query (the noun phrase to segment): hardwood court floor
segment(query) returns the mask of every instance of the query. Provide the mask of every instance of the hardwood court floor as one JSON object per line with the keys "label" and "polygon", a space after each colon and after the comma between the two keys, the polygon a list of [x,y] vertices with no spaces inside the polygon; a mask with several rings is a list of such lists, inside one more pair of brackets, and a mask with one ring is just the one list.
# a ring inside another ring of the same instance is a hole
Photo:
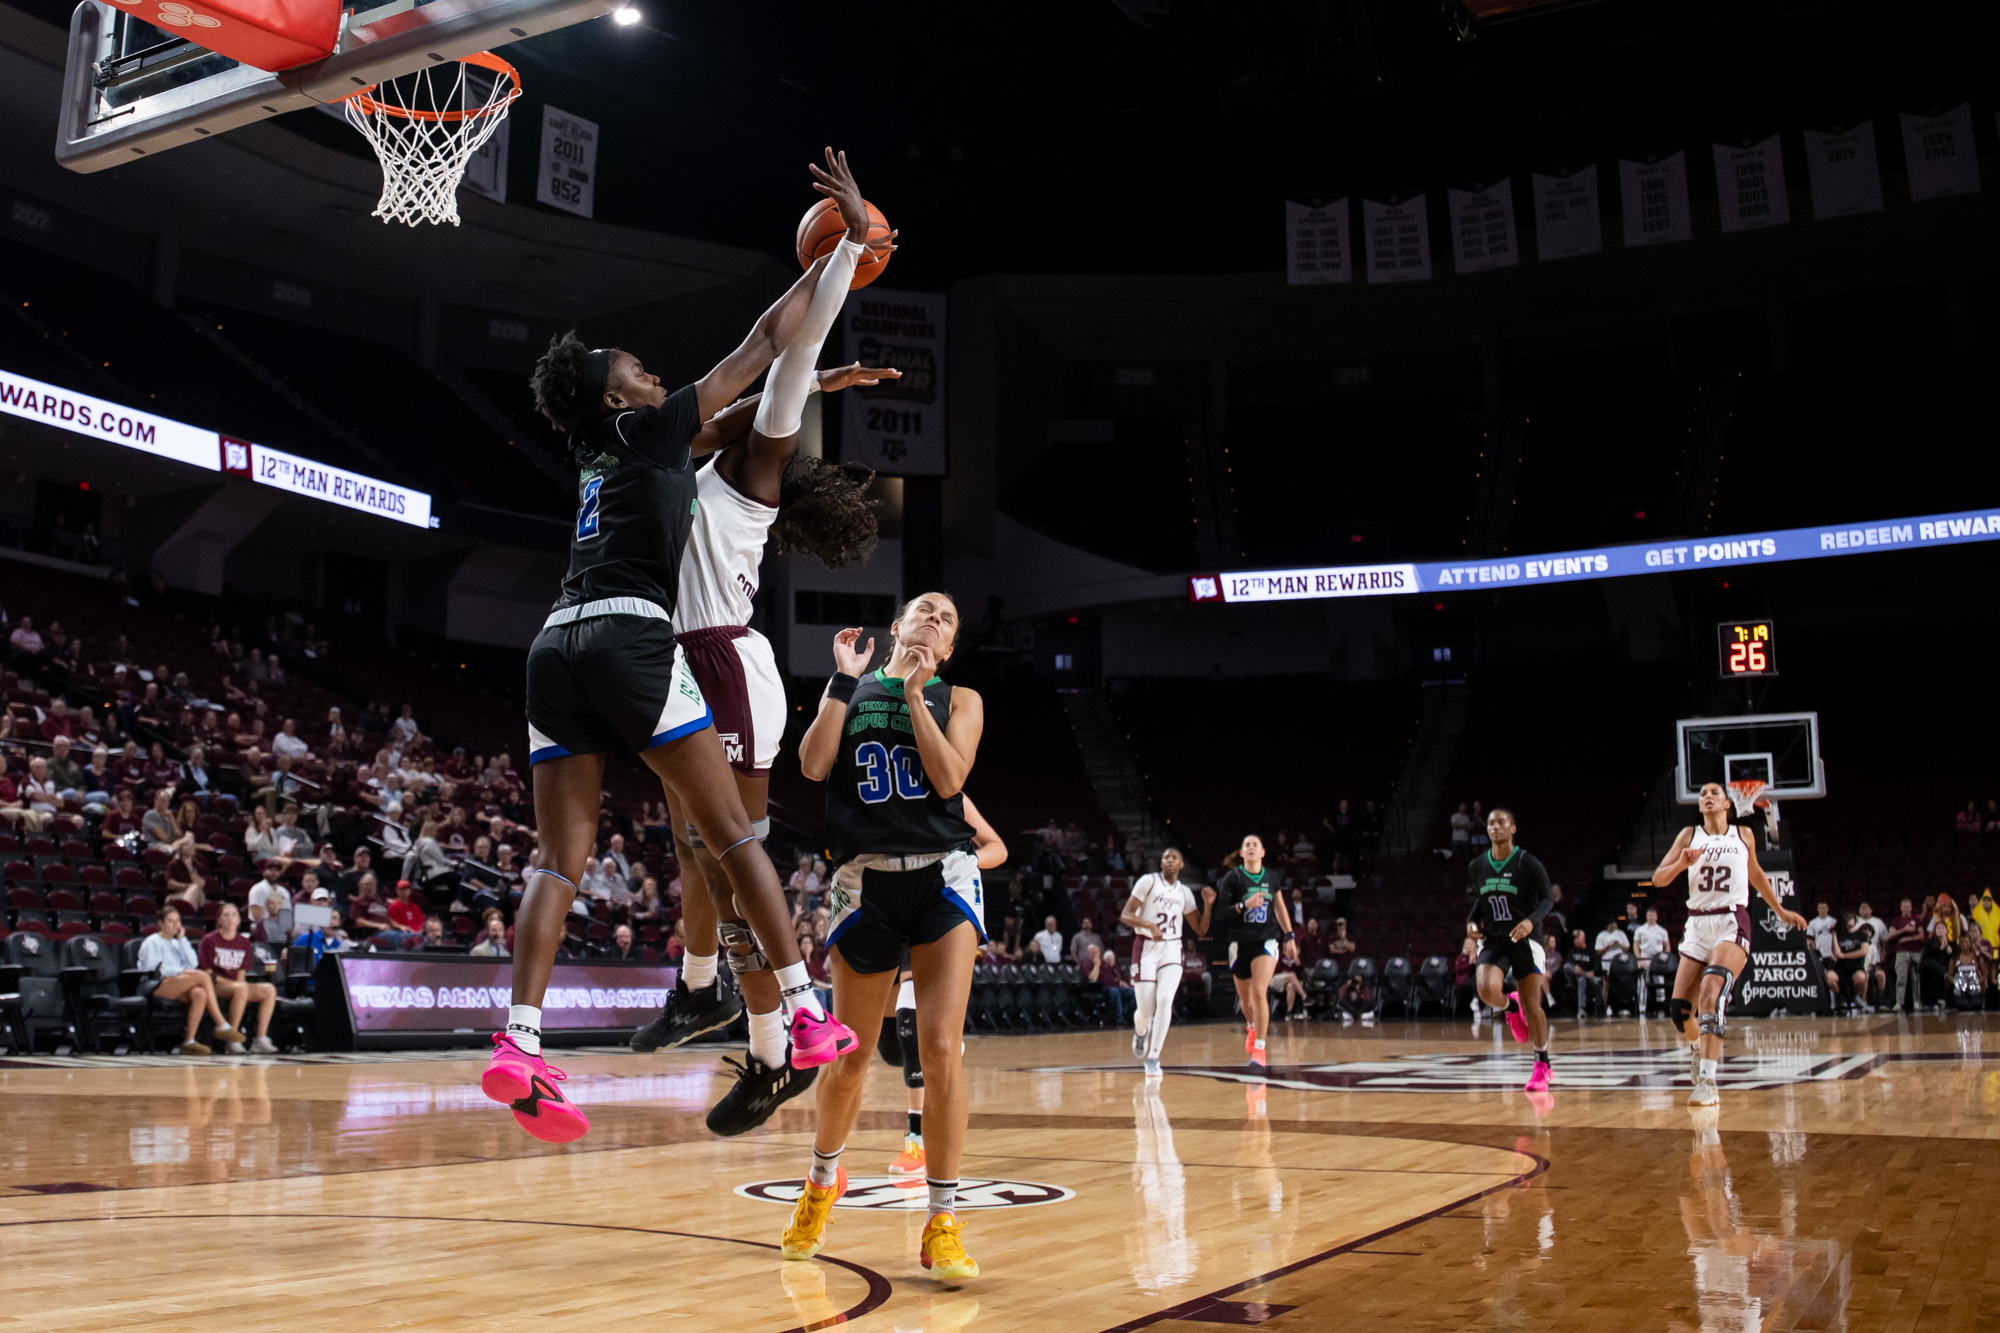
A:
{"label": "hardwood court floor", "polygon": [[[911,1192],[859,1180],[817,1263],[785,1264],[774,1249],[809,1142],[810,1110],[785,1111],[760,1135],[718,1142],[699,1116],[722,1090],[717,1052],[561,1054],[570,1093],[594,1118],[591,1136],[564,1149],[532,1142],[480,1095],[471,1058],[0,1060],[0,1330],[197,1329],[798,1330],[844,1320],[857,1333],[962,1329],[1099,1333],[1111,1329],[1462,1330],[1470,1328],[1923,1330],[1992,1329],[2000,1304],[2000,1024],[1977,1017],[1738,1022],[1719,1116],[1685,1109],[1685,1070],[1663,1023],[1559,1024],[1554,1102],[1537,1105],[1518,1089],[1528,1065],[1502,1035],[1435,1020],[1370,1029],[1301,1023],[1276,1034],[1268,1083],[1242,1083],[1240,1028],[1177,1028],[1167,1049],[1168,1076],[1148,1089],[1120,1032],[969,1040],[974,1119],[964,1177],[987,1207],[965,1211],[966,1237],[986,1276],[950,1286],[925,1277],[914,1258],[923,1213],[888,1207]],[[854,1178],[880,1174],[899,1145],[903,1095],[897,1073],[879,1064],[846,1162]]]}

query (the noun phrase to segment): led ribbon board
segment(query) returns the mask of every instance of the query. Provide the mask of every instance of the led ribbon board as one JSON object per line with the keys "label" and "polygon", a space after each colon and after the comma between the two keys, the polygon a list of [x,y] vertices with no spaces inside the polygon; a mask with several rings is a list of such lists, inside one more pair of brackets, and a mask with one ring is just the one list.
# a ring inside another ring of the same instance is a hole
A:
{"label": "led ribbon board", "polygon": [[1191,602],[1249,603],[1429,593],[1477,588],[1518,587],[1624,577],[1700,567],[1732,567],[1824,558],[1885,550],[1905,550],[2000,540],[2000,509],[1790,529],[1721,538],[1652,542],[1487,561],[1461,561],[1194,574],[1188,579]]}
{"label": "led ribbon board", "polygon": [[0,412],[154,455],[211,472],[225,472],[296,494],[418,527],[436,527],[430,494],[346,471],[167,418],[0,370]]}

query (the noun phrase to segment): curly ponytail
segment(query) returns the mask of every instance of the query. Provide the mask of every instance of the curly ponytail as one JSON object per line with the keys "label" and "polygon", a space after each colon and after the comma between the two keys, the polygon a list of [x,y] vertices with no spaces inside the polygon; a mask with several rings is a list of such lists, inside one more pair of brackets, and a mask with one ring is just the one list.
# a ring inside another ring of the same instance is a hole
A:
{"label": "curly ponytail", "polygon": [[558,431],[567,434],[594,420],[593,405],[585,404],[586,360],[591,350],[572,329],[552,339],[548,349],[537,362],[530,380],[536,407]]}
{"label": "curly ponytail", "polygon": [[781,484],[779,513],[774,528],[782,550],[812,554],[833,570],[863,563],[878,545],[878,502],[867,498],[866,489],[874,475],[872,471],[854,471],[835,463],[800,455],[789,464]]}

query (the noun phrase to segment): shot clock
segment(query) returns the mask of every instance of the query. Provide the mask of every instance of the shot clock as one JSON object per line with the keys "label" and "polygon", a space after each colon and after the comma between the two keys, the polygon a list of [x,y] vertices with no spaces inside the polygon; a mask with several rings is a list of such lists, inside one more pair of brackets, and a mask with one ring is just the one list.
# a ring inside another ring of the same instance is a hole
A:
{"label": "shot clock", "polygon": [[1719,624],[1719,675],[1724,679],[1751,679],[1778,675],[1773,621],[1764,619],[1728,621]]}

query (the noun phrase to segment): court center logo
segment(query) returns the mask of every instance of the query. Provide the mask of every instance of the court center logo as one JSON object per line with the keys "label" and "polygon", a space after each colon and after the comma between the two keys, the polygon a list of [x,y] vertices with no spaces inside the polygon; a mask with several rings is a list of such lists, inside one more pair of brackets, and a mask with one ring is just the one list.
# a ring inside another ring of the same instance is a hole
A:
{"label": "court center logo", "polygon": [[[1058,1186],[1036,1182],[962,1177],[957,1194],[957,1207],[962,1211],[1028,1207],[1064,1202],[1075,1197],[1074,1191]],[[847,1192],[834,1206],[843,1209],[917,1212],[928,1208],[928,1196],[923,1179],[882,1175],[850,1177]],[[735,1187],[735,1195],[790,1206],[798,1201],[806,1182],[800,1178],[753,1182]]]}

